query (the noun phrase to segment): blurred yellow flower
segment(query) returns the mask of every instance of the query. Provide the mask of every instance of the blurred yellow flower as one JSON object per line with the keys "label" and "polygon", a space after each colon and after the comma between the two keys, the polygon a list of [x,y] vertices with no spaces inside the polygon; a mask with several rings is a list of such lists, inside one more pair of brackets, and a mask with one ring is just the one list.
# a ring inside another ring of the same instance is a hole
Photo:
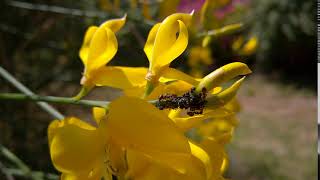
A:
{"label": "blurred yellow flower", "polygon": [[202,78],[204,74],[204,72],[207,68],[209,64],[210,66],[213,62],[213,60],[211,56],[211,51],[208,47],[196,46],[190,49],[188,56],[188,65],[189,65],[191,69],[190,74],[194,77],[198,78]]}
{"label": "blurred yellow flower", "polygon": [[198,65],[199,63],[203,63],[205,65],[209,65],[213,63],[213,61],[211,57],[211,50],[207,47],[195,46],[197,47],[192,47],[190,50],[188,58],[188,63],[190,67],[194,67]]}
{"label": "blurred yellow flower", "polygon": [[238,53],[238,54],[248,56],[254,54],[256,52],[258,45],[258,38],[256,36],[252,36],[250,39],[245,42],[243,38],[241,36],[235,40],[232,45],[232,49]]}

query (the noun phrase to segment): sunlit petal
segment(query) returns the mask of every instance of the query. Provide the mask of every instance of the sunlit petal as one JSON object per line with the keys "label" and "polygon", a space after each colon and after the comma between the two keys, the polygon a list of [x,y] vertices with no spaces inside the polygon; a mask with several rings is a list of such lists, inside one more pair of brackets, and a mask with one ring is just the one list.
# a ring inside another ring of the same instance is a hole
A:
{"label": "sunlit petal", "polygon": [[79,55],[84,65],[88,64],[87,63],[88,56],[90,44],[91,42],[91,40],[95,32],[97,31],[98,27],[96,26],[90,26],[87,30],[84,37],[83,43],[79,52]]}
{"label": "sunlit petal", "polygon": [[104,149],[104,142],[96,128],[76,118],[70,117],[72,118],[67,118],[61,121],[53,121],[48,129],[49,142],[51,159],[56,169],[64,173],[73,174],[77,174],[80,172],[83,174],[89,174],[92,169],[96,168],[100,168],[99,165],[101,161],[100,157],[103,157]]}
{"label": "sunlit petal", "polygon": [[[170,67],[166,68],[161,72],[163,78],[165,78],[167,80],[180,80],[188,83],[194,86],[197,86],[199,83],[199,81],[193,77],[183,72],[173,68],[168,68]],[[159,81],[161,82],[161,77]]]}
{"label": "sunlit petal", "polygon": [[172,121],[168,118],[166,114],[159,110],[151,104],[140,99],[128,97],[121,97],[111,103],[108,116],[108,119],[106,123],[110,133],[117,142],[127,147],[138,149],[144,152],[158,151],[165,152],[186,153],[191,152],[187,140]]}
{"label": "sunlit petal", "polygon": [[119,31],[122,28],[126,21],[126,13],[122,18],[114,19],[109,20],[100,25],[100,27],[108,28],[109,29],[115,33]]}
{"label": "sunlit petal", "polygon": [[118,46],[117,40],[115,35],[109,28],[105,28],[99,27],[92,38],[89,51],[87,63],[86,64],[86,68],[85,75],[90,76],[90,72],[94,71],[108,63],[113,57],[116,54]]}
{"label": "sunlit petal", "polygon": [[158,23],[154,25],[150,31],[145,45],[144,47],[144,51],[147,56],[147,57],[149,61],[149,63],[151,63],[153,50],[155,39],[159,28],[161,23]]}
{"label": "sunlit petal", "polygon": [[93,83],[97,85],[98,86],[107,86],[122,89],[128,89],[133,88],[137,86],[141,86],[145,85],[146,81],[145,80],[145,76],[147,73],[147,68],[141,67],[130,67],[110,66],[105,66],[107,67],[102,67],[97,71],[96,72],[96,76],[92,79]]}

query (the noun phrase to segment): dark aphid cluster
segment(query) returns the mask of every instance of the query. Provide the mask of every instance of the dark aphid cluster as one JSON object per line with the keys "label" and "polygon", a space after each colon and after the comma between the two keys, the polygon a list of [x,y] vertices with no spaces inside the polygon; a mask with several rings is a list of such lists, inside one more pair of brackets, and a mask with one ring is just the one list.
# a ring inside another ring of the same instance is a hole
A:
{"label": "dark aphid cluster", "polygon": [[192,89],[181,96],[178,96],[174,94],[166,94],[160,95],[156,105],[160,110],[167,109],[178,109],[176,108],[183,109],[187,109],[187,113],[190,117],[196,114],[202,114],[204,108],[207,101],[206,100],[207,90],[203,87],[202,92],[198,93],[195,90],[195,88],[192,88]]}

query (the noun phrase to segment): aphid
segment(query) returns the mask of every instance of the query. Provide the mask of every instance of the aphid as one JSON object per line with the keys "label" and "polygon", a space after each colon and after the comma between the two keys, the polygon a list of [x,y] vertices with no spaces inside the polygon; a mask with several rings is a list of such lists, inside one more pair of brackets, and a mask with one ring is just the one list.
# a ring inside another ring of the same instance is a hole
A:
{"label": "aphid", "polygon": [[207,101],[206,100],[207,91],[204,87],[200,93],[196,93],[194,88],[192,88],[192,89],[181,96],[178,96],[174,94],[166,94],[160,95],[156,104],[156,108],[157,106],[160,110],[167,109],[178,109],[176,108],[182,109],[186,109],[189,116],[192,116],[196,114],[202,114],[204,108]]}

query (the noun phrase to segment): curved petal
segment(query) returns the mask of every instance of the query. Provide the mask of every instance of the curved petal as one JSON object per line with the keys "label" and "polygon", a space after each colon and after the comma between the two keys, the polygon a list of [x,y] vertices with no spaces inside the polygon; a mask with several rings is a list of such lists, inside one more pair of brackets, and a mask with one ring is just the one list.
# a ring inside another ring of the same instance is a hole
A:
{"label": "curved petal", "polygon": [[152,59],[152,54],[155,40],[156,36],[157,33],[161,23],[156,23],[158,24],[155,24],[149,32],[148,37],[146,43],[144,47],[144,51],[147,56],[147,57],[149,61],[150,64]]}
{"label": "curved petal", "polygon": [[90,76],[90,72],[94,71],[104,66],[105,65],[113,58],[117,51],[118,45],[116,37],[114,33],[108,28],[99,27],[98,29],[92,38],[89,51],[88,58],[87,62],[85,66],[86,67],[85,76]]}
{"label": "curved petal", "polygon": [[227,119],[215,119],[208,122],[199,126],[198,131],[200,135],[209,139],[213,139],[221,144],[225,144],[229,142],[232,138],[235,125],[234,126],[233,121],[231,116],[230,119],[226,118]]}
{"label": "curved petal", "polygon": [[175,82],[171,82],[168,84],[164,84],[160,83],[152,92],[146,99],[147,100],[151,100],[158,99],[160,95],[167,94],[181,95],[189,91],[193,86],[189,84],[182,81],[173,81]]}
{"label": "curved petal", "polygon": [[206,138],[204,138],[204,139],[201,143],[201,144],[204,149],[209,155],[212,167],[212,171],[211,175],[212,175],[210,179],[219,179],[221,176],[222,178],[222,171],[221,173],[222,168],[226,168],[223,166],[225,165],[224,162],[227,156],[226,155],[223,145],[220,144],[214,140]]}
{"label": "curved petal", "polygon": [[107,130],[116,142],[126,147],[137,149],[146,153],[152,154],[153,151],[169,152],[176,153],[190,153],[190,148],[187,139],[183,134],[167,116],[167,115],[149,103],[141,99],[130,97],[121,97],[111,103],[108,116],[106,123]]}
{"label": "curved petal", "polygon": [[119,31],[122,28],[126,21],[126,15],[127,17],[126,13],[122,18],[112,19],[107,21],[100,25],[100,27],[108,28],[109,29],[115,33]]}
{"label": "curved petal", "polygon": [[218,95],[209,96],[207,99],[207,106],[211,108],[214,108],[223,106],[230,102],[233,98],[234,99],[241,85],[245,78],[245,76],[234,83],[229,87],[223,91],[217,94]]}
{"label": "curved petal", "polygon": [[207,179],[212,176],[212,168],[213,170],[211,159],[207,153],[207,152],[197,145],[191,142],[189,142],[191,149],[192,155],[201,161],[204,167],[206,174]]}
{"label": "curved petal", "polygon": [[[181,81],[174,81],[172,82],[167,83],[169,84],[160,83],[158,84],[151,94],[146,97],[145,100],[153,100],[158,99],[160,95],[166,94],[170,94],[181,95],[185,93],[190,90],[193,86],[185,82]],[[143,86],[137,86],[133,88],[127,89],[124,90],[124,94],[127,96],[134,97],[142,97],[144,93],[145,89],[145,88],[144,84]],[[162,81],[166,82],[170,81],[167,79],[162,79]]]}
{"label": "curved petal", "polygon": [[201,91],[204,87],[208,90],[210,91],[213,88],[218,86],[223,83],[231,80],[236,77],[240,75],[244,75],[249,74],[252,72],[248,67],[246,64],[239,62],[233,62],[235,63],[230,63],[219,68],[214,71],[203,78],[200,82],[197,88],[198,91]]}
{"label": "curved petal", "polygon": [[[152,60],[150,64],[150,68],[153,74],[157,74],[157,73],[161,68],[161,67],[165,66],[169,64],[176,58],[181,55],[186,48],[188,43],[188,31],[185,25],[181,20],[173,21],[170,18],[170,20],[164,21],[160,26],[158,32],[156,36],[154,47],[153,49]],[[176,38],[176,33],[179,33],[178,38]]]}
{"label": "curved petal", "polygon": [[107,113],[105,108],[95,107],[91,109],[93,110],[92,111],[94,119],[97,124],[98,125],[99,125],[101,120],[102,120],[106,117],[106,113]]}
{"label": "curved petal", "polygon": [[137,151],[128,151],[128,160],[129,170],[127,174],[127,178],[138,179],[145,179],[160,180],[164,178],[173,180],[180,179],[194,180],[195,179],[206,179],[207,174],[206,173],[205,165],[202,160],[207,160],[208,156],[204,159],[200,160],[199,157],[204,157],[204,151],[200,152],[199,149],[192,147],[193,151],[192,154],[183,154],[158,152],[157,156],[152,157]]}
{"label": "curved petal", "polygon": [[101,137],[97,129],[84,122],[79,119],[72,117],[65,119],[61,121],[53,121],[49,126],[48,130],[50,153],[52,161],[56,169],[63,173],[72,174],[89,174],[91,170],[96,168],[100,169],[101,159],[103,159],[104,147],[105,141]]}
{"label": "curved petal", "polygon": [[[183,72],[173,68],[168,68],[170,67],[166,68],[162,71],[161,72],[161,76],[165,78],[167,80],[180,80],[188,83],[194,86],[197,86],[199,83],[199,81],[195,78]],[[161,78],[159,80],[161,83]]]}
{"label": "curved petal", "polygon": [[84,65],[88,64],[87,63],[88,56],[90,44],[91,42],[91,40],[95,32],[97,31],[98,27],[96,26],[90,26],[86,31],[83,42],[81,48],[79,52],[79,55]]}
{"label": "curved petal", "polygon": [[106,67],[101,67],[97,72],[96,70],[95,76],[92,80],[95,85],[100,86],[107,86],[122,89],[127,89],[132,88],[138,86],[142,86],[146,84],[145,76],[147,73],[147,68],[141,67],[131,67],[109,66],[104,66]]}
{"label": "curved petal", "polygon": [[[88,173],[70,174],[66,173],[62,173],[61,178],[59,179],[64,180],[94,180],[101,179],[101,177],[103,177],[102,169],[101,168],[99,169],[95,169],[89,172],[89,175]],[[113,179],[108,179],[111,180]]]}
{"label": "curved petal", "polygon": [[181,130],[186,131],[191,129],[192,128],[199,126],[204,120],[208,120],[214,118],[221,118],[233,115],[233,113],[224,108],[217,108],[219,109],[215,109],[205,110],[203,114],[194,116],[181,116],[182,113],[186,114],[183,111],[179,110],[172,110],[169,115],[169,116],[176,124]]}

